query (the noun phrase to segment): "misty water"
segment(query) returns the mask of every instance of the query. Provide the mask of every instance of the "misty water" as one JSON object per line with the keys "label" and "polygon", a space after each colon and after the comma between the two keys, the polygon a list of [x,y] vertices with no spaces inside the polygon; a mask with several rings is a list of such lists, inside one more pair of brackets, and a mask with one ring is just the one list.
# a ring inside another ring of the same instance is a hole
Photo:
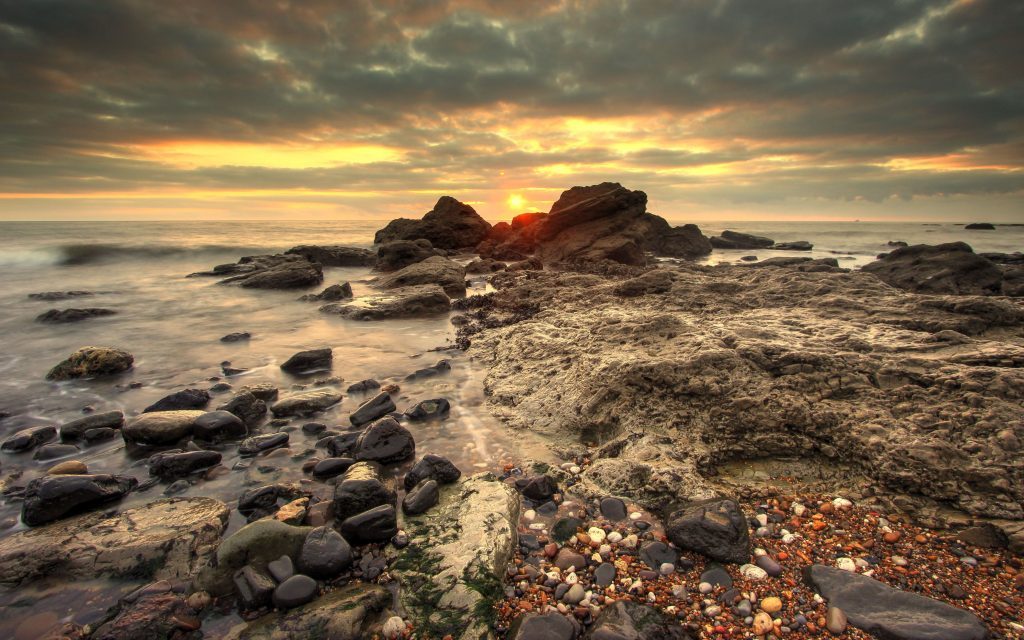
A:
{"label": "misty water", "polygon": [[[359,322],[318,313],[318,304],[297,300],[303,291],[248,290],[218,284],[215,278],[185,276],[246,255],[278,252],[300,244],[340,244],[369,247],[379,222],[336,222],[0,223],[2,283],[0,287],[0,411],[7,415],[0,423],[0,440],[27,426],[62,423],[82,416],[84,411],[122,410],[129,419],[163,396],[187,388],[208,389],[219,380],[237,387],[266,381],[278,387],[282,396],[333,375],[344,379],[339,388],[368,377],[402,386],[395,402],[401,411],[421,400],[443,397],[452,401],[448,420],[413,426],[418,456],[430,451],[449,457],[467,474],[529,459],[551,459],[544,443],[520,433],[510,433],[486,410],[482,369],[469,357],[449,348],[455,335],[448,316],[410,320]],[[836,257],[844,267],[859,267],[888,249],[887,241],[934,244],[964,239],[978,251],[1010,252],[1024,250],[1024,227],[1002,227],[992,232],[966,231],[959,225],[848,223],[739,223],[701,224],[706,235],[716,234],[726,228],[768,236],[778,241],[808,240],[816,245],[813,252],[716,251],[705,262],[734,261],[745,255]],[[310,420],[293,420],[289,450],[272,455],[265,465],[240,460],[233,444],[224,445],[222,471],[201,476],[181,495],[214,496],[231,504],[246,488],[276,482],[306,482],[309,489],[326,498],[332,488],[309,480],[299,469],[318,439],[298,428],[307,421],[343,426],[362,398],[346,397],[341,404]],[[23,629],[15,637],[31,637],[61,621],[90,622],[137,584],[104,581],[63,584],[58,579],[36,583],[31,589],[0,594],[0,621],[5,629]],[[134,354],[134,370],[112,379],[48,383],[45,372],[74,350],[85,345],[114,346]],[[146,456],[129,453],[119,438],[92,446],[83,445],[73,457],[86,463],[91,472],[128,474],[147,481]],[[327,346],[334,349],[334,371],[304,378],[283,373],[278,366],[296,351]],[[22,486],[60,460],[34,461],[31,454],[1,453],[0,474],[20,474],[14,484]],[[116,310],[116,315],[63,325],[41,324],[34,318],[51,308],[100,307]],[[325,268],[323,286],[350,281],[357,297],[372,291],[368,268]],[[26,528],[18,519],[20,502],[4,499],[0,501],[0,538]],[[406,382],[406,375],[442,359],[452,361],[450,375]],[[162,497],[166,482],[129,495],[116,506],[126,508]],[[86,290],[96,294],[58,302],[29,299],[31,292]],[[219,337],[242,330],[253,334],[248,342],[222,343]],[[248,370],[241,375],[225,377],[223,363]],[[470,289],[470,296],[485,292],[487,286],[479,276]],[[232,392],[215,393],[210,408],[227,401]],[[228,533],[245,523],[235,511]],[[390,470],[398,477],[407,465]]]}

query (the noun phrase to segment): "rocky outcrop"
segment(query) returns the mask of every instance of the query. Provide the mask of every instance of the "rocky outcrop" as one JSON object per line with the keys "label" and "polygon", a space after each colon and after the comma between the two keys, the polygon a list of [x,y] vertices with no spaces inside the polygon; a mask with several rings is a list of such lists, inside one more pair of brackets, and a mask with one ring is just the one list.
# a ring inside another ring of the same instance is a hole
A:
{"label": "rocky outcrop", "polygon": [[406,517],[405,527],[410,539],[409,546],[399,551],[391,572],[399,582],[401,603],[419,633],[439,638],[449,634],[461,640],[486,638],[495,614],[491,604],[503,596],[502,578],[517,546],[517,526],[520,508],[518,495],[508,486],[490,474],[481,474],[442,488],[439,504],[422,515]]}
{"label": "rocky outcrop", "polygon": [[346,282],[345,283],[332,285],[326,288],[318,294],[307,294],[300,297],[299,300],[309,302],[315,301],[332,302],[353,298],[353,292],[350,283]]}
{"label": "rocky outcrop", "polygon": [[426,259],[379,278],[373,283],[378,287],[388,290],[419,285],[435,284],[441,286],[447,295],[454,298],[466,296],[466,269],[458,263],[443,257],[433,256]]}
{"label": "rocky outcrop", "polygon": [[111,309],[103,308],[69,308],[61,310],[57,309],[52,309],[36,317],[36,321],[48,324],[60,324],[77,322],[93,318],[115,315],[117,312]]}
{"label": "rocky outcrop", "polygon": [[442,249],[462,249],[473,248],[487,236],[491,225],[478,215],[472,207],[448,196],[443,196],[437,202],[432,210],[424,215],[421,220],[400,219],[394,220],[375,234],[374,243],[378,244],[404,240],[424,239],[430,241],[433,246]]}
{"label": "rocky outcrop", "polygon": [[285,251],[285,255],[295,255],[303,257],[310,262],[314,262],[324,266],[335,267],[374,267],[377,261],[376,252],[370,249],[337,245],[300,245]]}
{"label": "rocky outcrop", "polygon": [[713,248],[720,249],[749,249],[770,248],[775,244],[773,239],[765,237],[728,230],[724,230],[720,236],[710,238],[710,243]]}
{"label": "rocky outcrop", "polygon": [[334,640],[363,640],[367,638],[381,637],[380,630],[387,617],[392,600],[392,594],[383,586],[356,583],[333,591],[304,606],[283,612],[269,614],[252,622],[240,629],[233,631],[225,637],[229,640],[290,640],[301,637],[310,637],[315,630],[316,637]]}
{"label": "rocky outcrop", "polygon": [[238,263],[219,265],[210,271],[191,274],[191,276],[206,276],[227,277],[219,281],[220,284],[232,284],[247,288],[270,289],[291,289],[308,287],[319,284],[323,281],[322,267],[319,263],[313,262],[301,255],[277,255],[246,256],[240,259]]}
{"label": "rocky outcrop", "polygon": [[6,438],[0,446],[0,450],[14,453],[28,451],[35,448],[56,438],[57,434],[57,428],[51,425],[42,425],[21,430]]}
{"label": "rocky outcrop", "polygon": [[395,271],[434,256],[446,256],[445,252],[433,248],[429,240],[423,239],[416,240],[403,240],[384,243],[377,249],[377,270],[384,272]]}
{"label": "rocky outcrop", "polygon": [[46,380],[59,381],[81,378],[92,378],[119,374],[131,369],[134,361],[132,354],[119,349],[107,347],[90,347],[82,347],[73,353],[66,359],[51,369],[46,376]]}
{"label": "rocky outcrop", "polygon": [[208,498],[170,498],[112,515],[98,513],[82,515],[0,538],[0,583],[11,586],[56,573],[67,578],[92,578],[103,576],[122,578],[187,579],[208,562],[227,523],[228,509],[222,502]]}
{"label": "rocky outcrop", "polygon": [[320,311],[355,320],[381,320],[407,318],[446,313],[450,310],[450,298],[439,285],[429,284],[393,289],[378,295],[360,297],[350,302],[331,303],[320,307]]}
{"label": "rocky outcrop", "polygon": [[970,246],[962,242],[937,245],[916,245],[899,248],[864,266],[862,270],[875,275],[890,285],[919,293],[962,295],[1002,295],[1003,272],[996,264],[974,253]]}

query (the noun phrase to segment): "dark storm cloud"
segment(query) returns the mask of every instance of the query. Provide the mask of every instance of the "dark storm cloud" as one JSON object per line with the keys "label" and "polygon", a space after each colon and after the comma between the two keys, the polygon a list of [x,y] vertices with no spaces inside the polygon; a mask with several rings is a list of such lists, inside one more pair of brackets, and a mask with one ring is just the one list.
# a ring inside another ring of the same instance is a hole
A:
{"label": "dark storm cloud", "polygon": [[[662,173],[665,168],[734,163],[743,185],[712,179],[706,187],[708,197],[726,197],[731,188],[739,201],[785,197],[865,198],[1018,192],[1020,176],[989,167],[978,171],[893,172],[883,167],[891,158],[973,153],[983,165],[1021,168],[1024,139],[1024,5],[993,0],[861,0],[849,2],[734,0],[456,1],[402,0],[273,3],[248,0],[151,2],[120,0],[86,3],[73,0],[0,0],[0,191],[36,191],[140,188],[149,185],[306,188],[417,189],[445,184],[447,175],[483,185],[498,171],[543,185],[556,179],[530,174],[530,168],[554,164],[577,165],[574,179],[602,173],[587,164],[616,163],[635,185],[689,188],[703,178]],[[328,129],[340,140],[374,142],[402,150],[404,160],[353,167],[299,170],[251,167],[175,168],[152,158],[116,157],[121,147],[170,140],[287,142]],[[560,150],[525,149],[496,129],[519,121],[560,117],[656,119],[665,130],[635,132],[665,144],[619,152],[562,133]],[[750,172],[742,163],[786,153],[805,158],[808,168]],[[700,138],[710,151],[678,151],[691,138]]]}

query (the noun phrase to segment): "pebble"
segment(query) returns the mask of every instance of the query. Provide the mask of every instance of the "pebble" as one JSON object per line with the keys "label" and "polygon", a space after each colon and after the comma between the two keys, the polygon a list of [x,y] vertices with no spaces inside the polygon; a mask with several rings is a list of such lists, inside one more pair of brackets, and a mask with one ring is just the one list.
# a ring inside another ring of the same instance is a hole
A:
{"label": "pebble", "polygon": [[208,592],[204,591],[198,591],[189,595],[186,599],[187,605],[195,611],[201,611],[210,605],[212,598]]}
{"label": "pebble", "polygon": [[564,601],[570,604],[575,605],[581,602],[585,595],[585,589],[578,582],[570,587],[563,597]]}
{"label": "pebble", "polygon": [[707,594],[712,592],[714,587],[710,583],[706,582],[701,582],[698,586],[699,592],[703,594]]}
{"label": "pebble", "polygon": [[852,559],[848,557],[841,557],[836,560],[836,564],[837,568],[847,571],[851,572],[855,572],[857,567],[856,562]]}
{"label": "pebble", "polygon": [[77,460],[67,460],[59,463],[50,468],[47,472],[48,475],[83,475],[89,473],[86,464]]}
{"label": "pebble", "polygon": [[721,606],[713,605],[708,607],[704,611],[705,615],[710,618],[714,618],[720,615],[722,611]]}
{"label": "pebble", "polygon": [[596,527],[589,528],[587,533],[590,538],[591,542],[599,544],[605,540],[606,534],[604,530],[600,528]]}
{"label": "pebble", "polygon": [[536,511],[532,509],[527,509],[523,514],[522,518],[528,522],[532,522],[536,517]]}
{"label": "pebble", "polygon": [[826,628],[832,633],[838,635],[844,632],[848,624],[847,617],[843,611],[837,607],[828,607],[826,615]]}
{"label": "pebble", "polygon": [[768,573],[760,567],[752,564],[745,564],[740,567],[740,572],[747,580],[759,581],[768,578]]}
{"label": "pebble", "polygon": [[778,613],[782,608],[782,603],[780,598],[773,596],[765,597],[760,601],[759,605],[763,612],[770,614]]}
{"label": "pebble", "polygon": [[614,580],[616,573],[614,565],[606,562],[598,566],[594,573],[594,581],[598,586],[605,587],[611,584]]}
{"label": "pebble", "polygon": [[772,617],[767,613],[761,611],[756,614],[753,619],[753,632],[759,636],[763,636],[774,631],[774,625]]}
{"label": "pebble", "polygon": [[276,587],[273,594],[273,604],[279,608],[293,608],[312,601],[316,597],[317,591],[317,582],[308,576],[299,574],[291,577]]}
{"label": "pebble", "polygon": [[400,637],[404,632],[406,628],[406,624],[400,616],[392,616],[387,619],[382,627],[381,632],[386,639],[390,640],[394,640]]}
{"label": "pebble", "polygon": [[666,562],[661,564],[659,568],[659,572],[663,575],[667,576],[675,572],[675,565],[671,563]]}
{"label": "pebble", "polygon": [[607,535],[606,540],[610,543],[614,544],[619,542],[623,540],[623,535],[615,530]]}
{"label": "pebble", "polygon": [[744,599],[735,605],[736,613],[741,617],[745,618],[750,616],[752,612],[752,605],[749,599]]}

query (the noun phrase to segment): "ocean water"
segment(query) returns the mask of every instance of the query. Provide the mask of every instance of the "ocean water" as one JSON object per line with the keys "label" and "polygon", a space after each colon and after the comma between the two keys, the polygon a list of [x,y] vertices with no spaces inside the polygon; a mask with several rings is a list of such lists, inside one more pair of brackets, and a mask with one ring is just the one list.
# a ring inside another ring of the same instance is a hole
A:
{"label": "ocean water", "polygon": [[[510,434],[485,409],[481,368],[468,357],[445,349],[455,336],[448,317],[361,323],[318,313],[318,304],[297,301],[303,291],[261,291],[218,285],[215,278],[187,278],[188,274],[249,255],[282,251],[299,244],[343,244],[369,247],[380,222],[299,222],[144,222],[0,223],[0,413],[0,440],[29,425],[56,424],[82,416],[84,411],[120,409],[129,417],[165,395],[189,387],[207,389],[219,378],[237,386],[258,382],[274,382],[283,396],[314,381],[282,373],[278,365],[296,351],[327,346],[334,348],[333,374],[346,380],[340,388],[367,377],[400,384],[399,410],[428,398],[448,397],[453,407],[449,420],[414,427],[418,455],[431,451],[450,457],[465,473],[493,469],[528,458],[550,459],[544,443],[526,434]],[[837,257],[843,266],[859,267],[888,249],[887,241],[934,244],[964,239],[978,251],[1024,251],[1024,226],[1002,227],[995,231],[966,231],[959,225],[848,223],[773,223],[725,222],[701,227],[708,236],[727,228],[787,241],[807,240],[815,244],[813,252],[716,251],[704,262],[734,261],[745,255]],[[32,638],[64,621],[90,622],[134,585],[104,581],[62,582],[58,579],[0,595],[0,627],[16,638]],[[115,346],[132,352],[136,359],[133,371],[111,379],[54,383],[44,380],[47,370],[76,349],[88,345]],[[301,460],[278,456],[279,471],[263,472],[253,467],[197,479],[183,495],[215,496],[231,503],[246,488],[272,482],[302,482]],[[129,474],[147,480],[145,458],[126,451],[120,438],[80,450],[74,457],[86,463],[92,472]],[[35,317],[51,308],[102,307],[116,310],[116,315],[63,325],[38,324]],[[28,454],[0,453],[0,478],[19,473],[18,486],[45,472],[55,461],[37,462]],[[323,285],[349,281],[357,296],[370,291],[371,271],[363,268],[327,268]],[[0,538],[21,530],[18,501],[0,499]],[[454,366],[450,375],[407,383],[406,374],[448,357]],[[330,426],[343,424],[360,399],[346,397],[341,404],[314,419]],[[31,292],[90,290],[96,295],[59,301],[29,299]],[[128,507],[160,498],[166,484],[129,495],[121,504]],[[314,446],[316,438],[293,430],[290,450],[297,458]],[[253,333],[249,342],[224,344],[218,338],[235,330]],[[240,463],[233,445],[223,449],[226,470]],[[249,370],[238,377],[223,378],[223,362]],[[214,395],[210,409],[226,401],[231,394]],[[477,281],[470,294],[483,293],[485,284]],[[230,530],[244,524],[235,513]],[[329,496],[330,486],[316,489]]]}

